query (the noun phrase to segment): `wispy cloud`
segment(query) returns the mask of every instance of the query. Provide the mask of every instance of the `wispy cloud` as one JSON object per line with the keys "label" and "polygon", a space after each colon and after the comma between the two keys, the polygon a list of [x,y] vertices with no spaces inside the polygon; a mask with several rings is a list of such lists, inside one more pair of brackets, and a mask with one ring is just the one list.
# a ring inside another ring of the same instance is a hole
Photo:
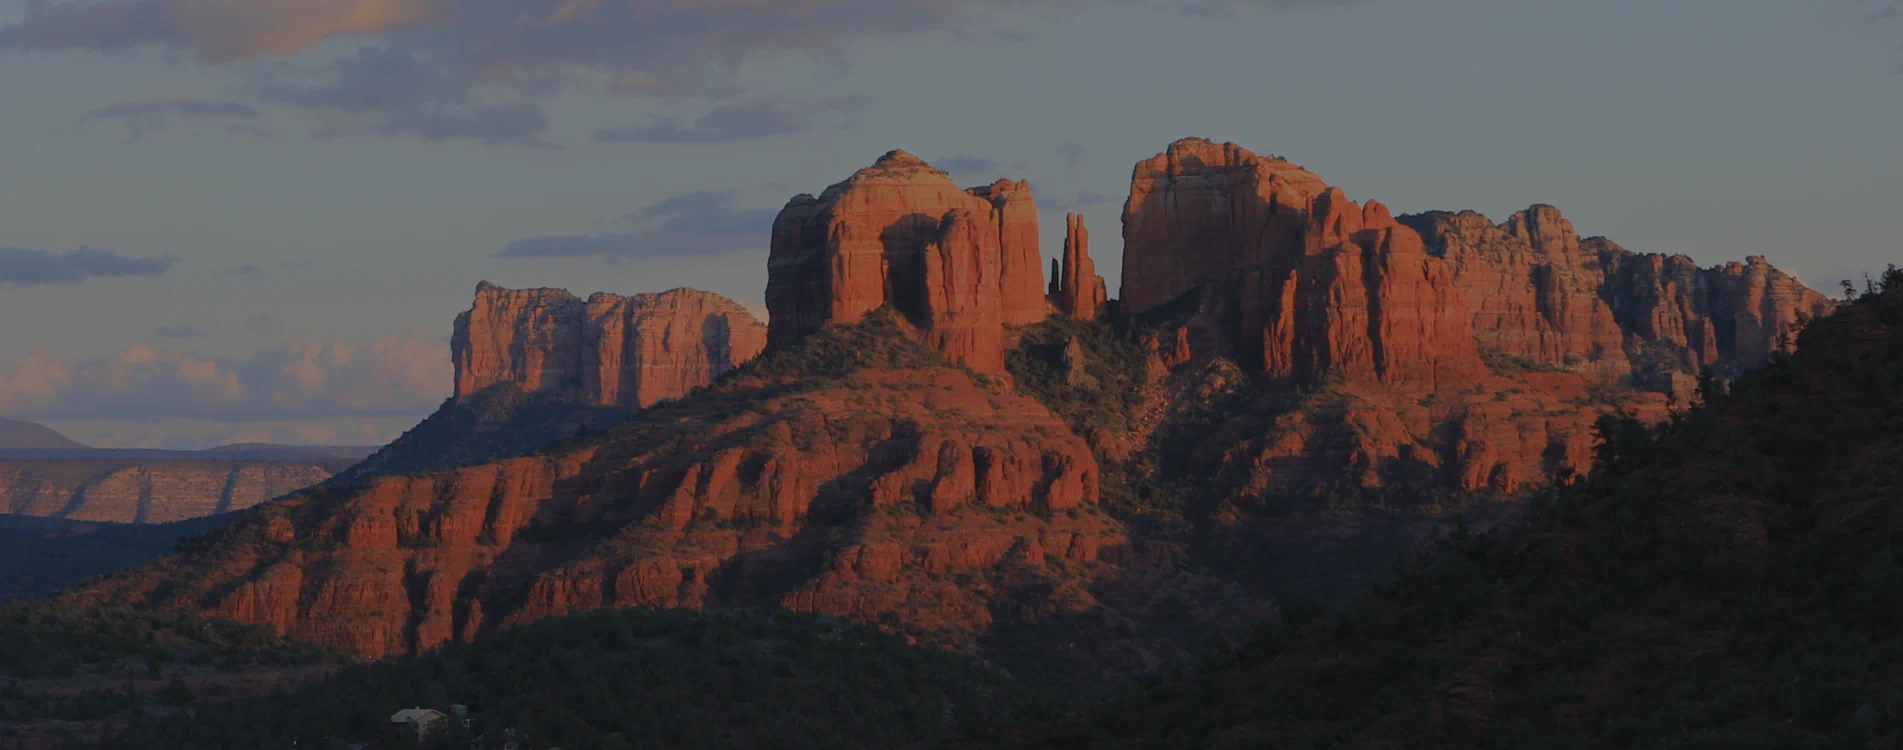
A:
{"label": "wispy cloud", "polygon": [[700,191],[675,195],[630,213],[619,221],[634,231],[533,237],[514,241],[493,256],[501,258],[601,257],[613,260],[646,258],[721,255],[741,250],[764,248],[777,211],[766,209],[739,209],[732,191]]}
{"label": "wispy cloud", "polygon": [[291,342],[259,351],[244,359],[209,356],[139,345],[98,359],[75,359],[42,352],[0,364],[0,413],[41,420],[111,419],[116,420],[149,420],[179,418],[242,421],[340,417],[415,415],[427,413],[448,394],[453,371],[445,343],[436,338],[382,338],[368,344]]}
{"label": "wispy cloud", "polygon": [[185,340],[209,336],[209,331],[186,324],[160,325],[152,329],[151,334],[158,338],[176,340]]}
{"label": "wispy cloud", "polygon": [[730,143],[810,131],[826,120],[828,115],[850,115],[860,113],[875,100],[869,96],[840,96],[807,101],[785,97],[763,97],[737,103],[718,106],[685,127],[674,118],[656,117],[649,125],[597,130],[595,140],[605,142],[692,143]]}
{"label": "wispy cloud", "polygon": [[1067,142],[1058,146],[1053,150],[1065,161],[1067,166],[1074,168],[1080,166],[1084,161],[1088,152],[1087,148],[1075,143]]}
{"label": "wispy cloud", "polygon": [[117,122],[125,127],[128,141],[137,141],[149,133],[164,129],[173,118],[203,119],[222,118],[256,118],[262,116],[258,110],[241,102],[204,100],[186,96],[175,96],[115,103],[82,113],[75,119],[82,125],[103,121]]}
{"label": "wispy cloud", "polygon": [[84,247],[60,253],[5,247],[0,247],[0,285],[24,286],[58,284],[77,284],[93,278],[162,276],[180,261],[173,255],[141,258],[121,256],[115,251]]}

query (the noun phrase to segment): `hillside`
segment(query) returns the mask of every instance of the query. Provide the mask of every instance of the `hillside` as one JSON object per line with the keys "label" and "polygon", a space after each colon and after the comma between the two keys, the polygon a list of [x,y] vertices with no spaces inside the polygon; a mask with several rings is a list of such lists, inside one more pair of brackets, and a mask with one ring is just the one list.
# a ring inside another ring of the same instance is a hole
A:
{"label": "hillside", "polygon": [[1507,532],[1460,535],[1410,565],[1397,581],[1336,615],[1290,617],[1292,627],[1266,628],[1237,651],[1181,679],[1154,681],[1144,690],[1059,726],[1026,730],[985,747],[1494,747],[1801,748],[1893,746],[1903,734],[1903,638],[1899,638],[1898,475],[1903,456],[1903,273],[1893,269],[1859,301],[1803,329],[1796,352],[1725,387],[1705,380],[1702,403],[1653,429],[1629,420],[1603,420],[1591,476],[1538,497],[1528,527]]}
{"label": "hillside", "polygon": [[0,451],[7,450],[86,450],[87,446],[72,440],[45,426],[30,422],[0,418]]}
{"label": "hillside", "polygon": [[872,629],[789,613],[600,610],[496,632],[428,655],[353,667],[323,682],[279,695],[199,708],[196,716],[146,722],[102,746],[116,750],[189,747],[203,750],[341,746],[344,741],[394,740],[387,717],[400,708],[419,706],[450,712],[452,704],[468,705],[477,726],[440,738],[444,748],[478,732],[498,741],[510,733],[527,747],[600,748],[917,748],[983,731],[1006,720],[1029,696],[1002,674],[963,657],[913,645]]}
{"label": "hillside", "polygon": [[0,602],[34,599],[81,585],[98,576],[109,574],[171,553],[180,541],[209,531],[230,520],[230,513],[167,523],[141,524],[111,524],[17,515],[0,516]]}

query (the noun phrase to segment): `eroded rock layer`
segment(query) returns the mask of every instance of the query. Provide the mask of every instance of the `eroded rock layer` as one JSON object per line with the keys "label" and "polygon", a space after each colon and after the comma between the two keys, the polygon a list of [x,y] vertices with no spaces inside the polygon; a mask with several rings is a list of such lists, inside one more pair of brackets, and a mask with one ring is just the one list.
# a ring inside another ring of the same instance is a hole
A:
{"label": "eroded rock layer", "polygon": [[1085,320],[1095,319],[1107,302],[1107,288],[1104,280],[1098,273],[1089,252],[1089,234],[1082,215],[1073,213],[1066,216],[1066,234],[1061,262],[1053,260],[1050,294],[1052,304],[1057,311],[1073,318]]}
{"label": "eroded rock layer", "polygon": [[136,462],[107,459],[0,459],[0,513],[114,523],[164,523],[248,508],[326,480],[349,461],[307,462],[196,460],[159,460]]}
{"label": "eroded rock layer", "polygon": [[856,322],[875,309],[890,306],[905,316],[941,354],[985,374],[1003,373],[1003,326],[1037,323],[1049,314],[1039,251],[1036,207],[1028,183],[1005,180],[981,188],[961,189],[945,174],[904,151],[894,151],[818,196],[800,195],[791,200],[778,217],[773,230],[767,294],[771,347],[784,349],[829,324]]}
{"label": "eroded rock layer", "polygon": [[630,297],[598,293],[584,301],[560,289],[510,290],[485,282],[478,286],[473,307],[457,318],[451,350],[456,370],[456,397],[461,399],[489,387],[507,383],[528,392],[579,388],[585,399],[599,405],[643,407],[690,392],[757,355],[764,348],[766,329],[739,304],[718,295],[685,288]]}

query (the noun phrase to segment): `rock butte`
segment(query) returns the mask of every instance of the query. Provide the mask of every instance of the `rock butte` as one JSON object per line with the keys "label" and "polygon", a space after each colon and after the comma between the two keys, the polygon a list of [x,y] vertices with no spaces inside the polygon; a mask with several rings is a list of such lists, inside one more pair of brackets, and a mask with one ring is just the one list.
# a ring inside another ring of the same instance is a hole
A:
{"label": "rock butte", "polygon": [[508,383],[527,391],[578,388],[593,404],[643,407],[690,392],[759,354],[765,346],[766,330],[744,307],[719,295],[686,288],[629,297],[597,293],[584,301],[560,289],[508,290],[485,281],[477,287],[473,308],[457,317],[451,346],[456,373],[455,395],[460,400],[488,387]]}
{"label": "rock butte", "polygon": [[904,151],[892,151],[845,181],[829,187],[818,198],[803,194],[792,199],[775,220],[771,245],[767,298],[770,348],[784,348],[829,324],[856,322],[875,309],[890,305],[917,327],[936,351],[983,374],[1004,374],[1004,327],[1040,322],[1050,314],[1038,244],[1037,209],[1028,183],[1001,180],[983,188],[961,189],[946,174]]}
{"label": "rock butte", "polygon": [[[1202,441],[1197,466],[1225,477],[1243,497],[1270,497],[1335,483],[1377,485],[1406,480],[1473,489],[1510,490],[1590,466],[1593,423],[1601,413],[1618,408],[1646,417],[1664,416],[1667,396],[1685,399],[1703,367],[1726,373],[1763,364],[1800,318],[1827,313],[1834,304],[1759,258],[1702,270],[1687,258],[1634,254],[1602,239],[1581,240],[1557,210],[1538,205],[1497,226],[1475,213],[1393,217],[1379,202],[1360,207],[1313,174],[1281,158],[1263,157],[1235,145],[1188,138],[1136,166],[1124,218],[1123,306],[1138,313],[1185,299],[1187,322],[1177,334],[1172,364],[1225,356],[1250,371],[1309,385],[1329,380],[1333,395],[1294,408],[1242,414]],[[1651,391],[1610,396],[1619,385]]]}
{"label": "rock butte", "polygon": [[[194,553],[118,574],[76,596],[116,604],[196,608],[379,655],[428,648],[500,625],[597,606],[781,606],[871,621],[966,647],[1138,671],[1160,665],[1141,642],[1207,611],[1259,613],[1266,599],[1173,563],[1191,552],[1258,562],[1265,555],[1302,556],[1262,540],[1330,536],[1334,527],[1242,520],[1197,527],[1195,551],[1179,538],[1147,536],[1098,511],[1103,476],[1093,446],[1039,402],[952,367],[874,368],[794,384],[743,368],[692,397],[654,408],[598,442],[419,476],[385,476],[357,489],[306,492],[253,510]],[[1797,318],[1829,310],[1829,302],[1759,259],[1710,269],[1579,238],[1556,211],[1538,207],[1497,226],[1473,213],[1393,217],[1381,203],[1356,204],[1299,165],[1192,138],[1136,166],[1124,217],[1123,310],[1179,321],[1153,333],[1131,435],[1091,436],[1105,456],[1137,451],[1176,405],[1203,406],[1242,370],[1281,390],[1226,407],[1215,422],[1170,448],[1227,503],[1298,496],[1317,488],[1395,483],[1511,491],[1590,464],[1593,420],[1612,410],[1657,417],[1691,371],[1761,365]],[[786,351],[889,306],[915,329],[889,343],[925,360],[919,344],[988,376],[1004,373],[1006,327],[1040,322],[1054,312],[1090,319],[1107,304],[1081,217],[1067,217],[1066,248],[1047,288],[1038,252],[1036,208],[1026,184],[1007,181],[965,191],[912,155],[897,150],[818,196],[796,196],[774,222],[764,345]],[[601,403],[644,405],[714,379],[759,349],[757,322],[712,295],[577,299],[548,289],[513,292],[486,285],[457,325],[458,397],[495,385],[581,389]],[[1088,388],[1090,354],[1075,336],[1061,350],[1064,380]]]}

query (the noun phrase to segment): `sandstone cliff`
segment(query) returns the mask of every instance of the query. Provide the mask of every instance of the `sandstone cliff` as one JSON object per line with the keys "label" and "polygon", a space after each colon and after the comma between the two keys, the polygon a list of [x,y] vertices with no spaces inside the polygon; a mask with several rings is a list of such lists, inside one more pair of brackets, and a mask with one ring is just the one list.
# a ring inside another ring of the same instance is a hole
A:
{"label": "sandstone cliff", "polygon": [[346,459],[310,462],[290,461],[235,461],[191,459],[135,461],[108,459],[0,459],[0,513],[114,523],[164,523],[248,508],[326,480],[350,462]]}
{"label": "sandstone cliff", "polygon": [[1477,213],[1431,213],[1402,219],[1426,235],[1433,253],[1446,260],[1474,318],[1474,332],[1483,350],[1584,372],[1604,380],[1629,380],[1645,388],[1683,395],[1696,374],[1709,367],[1728,377],[1767,363],[1770,353],[1789,340],[1799,320],[1827,314],[1836,304],[1758,257],[1703,269],[1687,257],[1633,253],[1603,238],[1582,239],[1558,209],[1540,205],[1514,215],[1497,225]]}
{"label": "sandstone cliff", "polygon": [[943,172],[902,151],[893,151],[817,197],[803,194],[792,199],[776,219],[771,246],[767,300],[770,316],[770,346],[783,349],[829,324],[856,322],[873,310],[890,305],[922,332],[935,351],[985,374],[1003,373],[1004,327],[1039,322],[1049,314],[1039,250],[1036,208],[1028,183],[1005,181],[963,191]]}
{"label": "sandstone cliff", "polygon": [[583,301],[565,291],[551,289],[509,290],[485,282],[478,286],[473,307],[457,318],[451,347],[456,370],[456,398],[461,399],[498,384],[510,384],[524,391],[579,389],[583,399],[598,405],[645,407],[702,386],[758,354],[765,346],[765,328],[741,306],[719,295],[687,289],[628,297],[598,293]]}
{"label": "sandstone cliff", "polygon": [[1267,382],[1239,390],[1224,407],[1231,419],[1196,436],[1187,466],[1222,480],[1243,498],[1284,497],[1328,486],[1407,483],[1505,492],[1589,468],[1593,421],[1608,411],[1662,418],[1671,397],[1683,402],[1702,368],[1729,375],[1764,363],[1800,318],[1827,312],[1832,304],[1758,258],[1702,270],[1686,259],[1632,254],[1603,239],[1583,240],[1556,210],[1538,206],[1497,226],[1474,213],[1394,217],[1379,202],[1359,206],[1312,173],[1278,157],[1261,157],[1238,146],[1190,138],[1136,167],[1125,215],[1124,308],[1173,315],[1182,323],[1169,365],[1223,358]]}

